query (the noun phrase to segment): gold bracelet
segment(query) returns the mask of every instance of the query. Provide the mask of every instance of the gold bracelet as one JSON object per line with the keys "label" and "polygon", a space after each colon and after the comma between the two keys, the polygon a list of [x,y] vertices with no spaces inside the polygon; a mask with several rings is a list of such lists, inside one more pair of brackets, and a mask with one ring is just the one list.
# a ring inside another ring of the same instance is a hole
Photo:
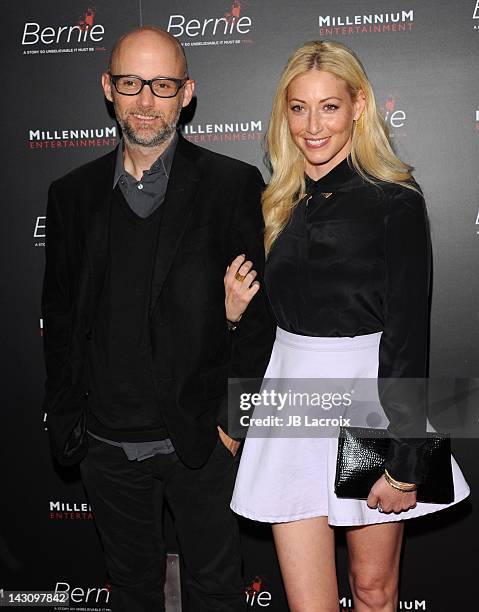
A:
{"label": "gold bracelet", "polygon": [[384,473],[387,483],[395,489],[404,492],[411,492],[417,490],[417,485],[413,483],[406,483],[398,481],[391,476],[387,469],[385,468]]}

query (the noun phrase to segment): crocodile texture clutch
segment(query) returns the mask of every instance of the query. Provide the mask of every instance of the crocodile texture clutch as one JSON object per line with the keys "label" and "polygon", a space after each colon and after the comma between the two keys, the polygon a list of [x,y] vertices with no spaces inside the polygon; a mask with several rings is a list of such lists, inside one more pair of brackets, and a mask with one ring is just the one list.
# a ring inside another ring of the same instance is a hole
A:
{"label": "crocodile texture clutch", "polygon": [[[356,427],[340,427],[335,480],[335,492],[338,498],[346,498],[367,499],[372,486],[384,471],[384,464],[387,457],[390,440],[387,430],[383,429]],[[450,503],[454,500],[454,489],[451,460],[451,450],[450,439],[448,435],[427,432],[423,450],[424,458],[428,469],[424,483],[418,486],[417,493],[417,501],[431,503],[443,504]]]}

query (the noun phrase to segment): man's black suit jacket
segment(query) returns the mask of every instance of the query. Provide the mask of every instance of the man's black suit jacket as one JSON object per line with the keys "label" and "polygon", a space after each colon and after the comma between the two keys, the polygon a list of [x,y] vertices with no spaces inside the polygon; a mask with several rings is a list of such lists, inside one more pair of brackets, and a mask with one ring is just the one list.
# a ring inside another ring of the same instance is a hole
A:
{"label": "man's black suit jacket", "polygon": [[[260,377],[264,374],[274,337],[274,324],[263,288],[256,294],[234,332],[229,332],[226,325],[223,279],[226,267],[237,254],[246,253],[262,278],[264,259],[260,197],[264,182],[255,167],[196,146],[180,137],[171,170],[159,236],[152,287],[150,322],[154,380],[169,434],[180,458],[192,468],[205,463],[217,440],[217,423],[227,430],[226,394],[228,377]],[[44,405],[53,454],[60,463],[67,465],[81,461],[89,446],[84,431],[89,382],[86,356],[99,295],[104,281],[108,254],[108,235],[115,157],[114,151],[71,172],[51,185],[48,198],[46,228],[46,265],[42,296],[42,312],[44,323],[44,347],[47,375]]]}

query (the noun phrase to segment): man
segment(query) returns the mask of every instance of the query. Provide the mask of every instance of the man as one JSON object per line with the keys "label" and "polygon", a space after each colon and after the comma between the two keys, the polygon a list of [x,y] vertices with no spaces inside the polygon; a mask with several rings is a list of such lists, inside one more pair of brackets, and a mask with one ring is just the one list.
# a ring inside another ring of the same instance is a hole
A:
{"label": "man", "polygon": [[[112,589],[111,603],[115,612],[164,610],[165,545],[162,530],[162,510],[166,502],[174,516],[188,597],[182,608],[194,612],[235,611],[245,609],[237,523],[229,507],[240,443],[227,436],[227,376],[262,376],[273,340],[273,327],[261,288],[238,325],[226,322],[223,278],[226,267],[239,253],[245,256],[237,261],[239,284],[253,264],[261,276],[263,258],[260,196],[263,183],[257,168],[199,148],[177,135],[176,126],[181,109],[189,104],[194,90],[181,46],[172,36],[157,28],[143,27],[125,34],[113,48],[109,70],[101,76],[104,94],[112,103],[124,137],[118,149],[73,171],[51,184],[47,212],[46,269],[42,300],[47,377],[45,405],[53,453],[63,465],[78,462],[104,548]],[[252,273],[245,282],[256,292]]]}

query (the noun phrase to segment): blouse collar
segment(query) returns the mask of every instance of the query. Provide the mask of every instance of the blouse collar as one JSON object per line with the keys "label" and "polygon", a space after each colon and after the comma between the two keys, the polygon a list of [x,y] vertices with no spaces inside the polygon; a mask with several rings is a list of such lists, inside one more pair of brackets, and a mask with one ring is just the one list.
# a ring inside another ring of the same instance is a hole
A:
{"label": "blouse collar", "polygon": [[346,187],[351,180],[359,176],[352,166],[350,155],[338,164],[323,177],[316,181],[306,174],[305,175],[306,190],[309,195],[319,189],[323,192],[333,192],[339,189]]}

